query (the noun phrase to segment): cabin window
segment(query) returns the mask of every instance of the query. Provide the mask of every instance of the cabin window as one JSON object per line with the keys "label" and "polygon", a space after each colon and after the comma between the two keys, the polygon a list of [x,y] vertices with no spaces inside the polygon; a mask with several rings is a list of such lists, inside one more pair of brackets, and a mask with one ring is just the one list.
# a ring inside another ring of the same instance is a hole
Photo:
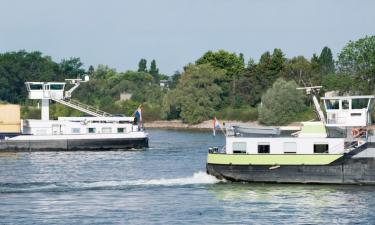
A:
{"label": "cabin window", "polygon": [[368,104],[368,99],[352,99],[352,109],[366,109]]}
{"label": "cabin window", "polygon": [[33,90],[43,90],[43,84],[30,84],[30,89]]}
{"label": "cabin window", "polygon": [[295,142],[285,142],[284,144],[283,142],[284,153],[289,154],[295,154],[297,151],[297,143]]}
{"label": "cabin window", "polygon": [[342,100],[342,109],[346,110],[349,109],[349,101],[347,100]]}
{"label": "cabin window", "polygon": [[233,153],[242,153],[242,154],[246,153],[246,142],[233,142],[232,146],[233,148]]}
{"label": "cabin window", "polygon": [[63,84],[50,84],[50,90],[62,90],[64,86]]}
{"label": "cabin window", "polygon": [[96,128],[88,128],[88,133],[96,133]]}
{"label": "cabin window", "polygon": [[328,153],[329,147],[329,145],[327,144],[314,144],[314,153]]}
{"label": "cabin window", "polygon": [[117,133],[124,133],[125,132],[125,128],[117,128]]}
{"label": "cabin window", "polygon": [[102,129],[102,133],[112,133],[112,128],[110,127],[103,127]]}
{"label": "cabin window", "polygon": [[270,144],[268,143],[260,143],[262,144],[258,144],[258,153],[263,154],[269,154],[270,152]]}
{"label": "cabin window", "polygon": [[340,103],[339,100],[335,99],[330,99],[332,100],[326,100],[326,106],[328,110],[338,110],[339,108]]}
{"label": "cabin window", "polygon": [[81,133],[80,132],[80,128],[72,128],[71,130],[73,134]]}

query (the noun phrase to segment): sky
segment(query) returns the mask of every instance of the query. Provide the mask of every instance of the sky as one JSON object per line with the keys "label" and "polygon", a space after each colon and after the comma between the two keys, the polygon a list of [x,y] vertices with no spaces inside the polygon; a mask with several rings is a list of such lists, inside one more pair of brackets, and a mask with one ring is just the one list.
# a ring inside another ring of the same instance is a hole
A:
{"label": "sky", "polygon": [[216,51],[220,49],[244,54],[246,60],[252,57],[256,62],[265,51],[271,51],[275,48],[281,48],[287,57],[292,57],[302,55],[310,59],[313,53],[319,53],[324,46],[330,47],[335,57],[350,40],[356,40],[367,35],[375,35],[375,0],[312,0],[308,1],[302,0],[132,0],[32,0],[0,0],[0,52],[24,50],[31,51],[40,51],[58,62],[63,58],[80,57],[86,68],[91,65],[105,64],[119,71],[136,70],[140,59],[155,60],[161,72],[171,76],[176,70],[181,71],[184,65],[193,62],[209,50]]}

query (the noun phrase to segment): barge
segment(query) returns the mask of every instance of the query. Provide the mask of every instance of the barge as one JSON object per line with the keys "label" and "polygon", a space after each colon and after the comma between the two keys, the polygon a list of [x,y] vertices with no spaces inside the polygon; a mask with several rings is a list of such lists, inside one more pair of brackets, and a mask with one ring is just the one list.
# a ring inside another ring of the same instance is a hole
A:
{"label": "barge", "polygon": [[[135,149],[142,149],[148,147],[148,135],[145,131],[142,125],[142,118],[140,107],[134,117],[116,116],[72,99],[72,92],[83,82],[88,82],[88,76],[85,80],[77,79],[67,79],[66,82],[26,82],[25,84],[28,91],[28,99],[41,100],[41,120],[30,119],[20,120],[20,107],[17,105],[2,105],[0,108],[0,151],[68,151],[89,150],[93,151]],[[52,101],[80,111],[88,115],[83,117],[60,117],[56,120],[49,120],[49,104]],[[67,83],[73,86],[67,91],[64,90]]]}
{"label": "barge", "polygon": [[234,126],[226,127],[226,143],[224,147],[209,148],[206,167],[207,173],[221,179],[244,182],[281,183],[345,184],[354,184],[375,185],[375,139],[372,133],[371,120],[371,112],[374,96],[329,96],[322,98],[325,109],[325,113],[321,108],[318,100],[315,94],[321,86],[304,88],[313,98],[314,105],[319,119],[318,121],[302,122],[302,126],[297,128],[284,127],[262,128],[257,128]]}

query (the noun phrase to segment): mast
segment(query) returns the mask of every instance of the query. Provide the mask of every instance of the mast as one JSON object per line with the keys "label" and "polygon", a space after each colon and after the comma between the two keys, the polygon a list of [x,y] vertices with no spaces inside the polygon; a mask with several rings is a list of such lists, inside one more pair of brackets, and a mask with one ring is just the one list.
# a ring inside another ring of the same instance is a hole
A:
{"label": "mast", "polygon": [[318,93],[322,87],[323,86],[313,86],[309,87],[297,88],[299,90],[305,90],[307,94],[312,96],[312,98],[314,105],[316,111],[321,122],[323,122],[323,124],[326,124],[326,119],[323,112],[321,108],[318,100],[315,93]]}

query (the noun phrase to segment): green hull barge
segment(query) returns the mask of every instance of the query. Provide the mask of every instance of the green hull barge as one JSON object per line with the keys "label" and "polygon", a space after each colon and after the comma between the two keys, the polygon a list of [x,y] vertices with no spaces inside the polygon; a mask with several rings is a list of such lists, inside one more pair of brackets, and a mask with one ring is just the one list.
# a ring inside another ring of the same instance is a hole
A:
{"label": "green hull barge", "polygon": [[[252,127],[230,126],[226,127],[226,144],[222,148],[216,147],[208,149],[206,169],[207,173],[221,179],[244,182],[285,183],[341,184],[352,184],[375,185],[375,138],[371,129],[371,117],[369,109],[371,109],[374,96],[339,96],[322,98],[325,108],[325,114],[321,109],[315,94],[320,87],[314,87],[302,88],[312,95],[319,121],[311,122],[303,122],[301,127]],[[215,117],[214,127],[219,127],[218,123]]]}

